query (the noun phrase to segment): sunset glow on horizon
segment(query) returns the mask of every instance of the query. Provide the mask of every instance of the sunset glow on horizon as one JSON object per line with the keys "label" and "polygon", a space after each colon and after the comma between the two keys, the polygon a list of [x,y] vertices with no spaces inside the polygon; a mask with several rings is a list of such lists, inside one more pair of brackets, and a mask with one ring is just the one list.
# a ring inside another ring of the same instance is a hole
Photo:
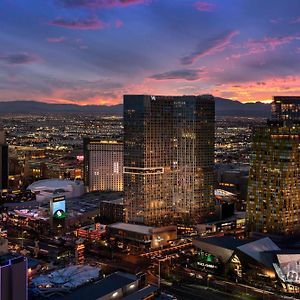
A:
{"label": "sunset glow on horizon", "polygon": [[0,3],[0,44],[0,101],[31,100],[53,103],[60,103],[86,105],[93,104],[111,105],[122,103],[123,94],[155,94],[164,95],[211,94],[215,96],[245,102],[270,102],[274,95],[300,95],[300,36],[299,27],[300,21],[299,0],[282,1],[278,0],[247,0],[235,2],[220,0],[203,1],[193,0],[47,0],[38,2],[33,0],[5,0]]}

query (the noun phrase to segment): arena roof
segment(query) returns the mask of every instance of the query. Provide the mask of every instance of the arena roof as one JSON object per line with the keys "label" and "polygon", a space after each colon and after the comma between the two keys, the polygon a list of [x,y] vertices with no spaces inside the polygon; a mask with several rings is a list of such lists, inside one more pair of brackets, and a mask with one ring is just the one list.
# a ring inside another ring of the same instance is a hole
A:
{"label": "arena roof", "polygon": [[238,249],[255,260],[261,263],[265,263],[264,256],[260,254],[264,253],[262,252],[273,251],[279,251],[281,250],[270,238],[266,237],[240,246],[236,248]]}
{"label": "arena roof", "polygon": [[225,263],[230,259],[234,252],[237,247],[242,245],[246,243],[248,241],[235,239],[234,237],[228,236],[216,236],[218,237],[198,238],[193,240],[193,245],[205,251],[214,255],[220,259],[223,263]]}
{"label": "arena roof", "polygon": [[81,181],[76,181],[60,179],[46,179],[44,180],[40,180],[35,182],[30,185],[29,185],[27,189],[36,191],[37,190],[50,190],[63,189],[67,189],[71,186],[79,186],[83,184]]}

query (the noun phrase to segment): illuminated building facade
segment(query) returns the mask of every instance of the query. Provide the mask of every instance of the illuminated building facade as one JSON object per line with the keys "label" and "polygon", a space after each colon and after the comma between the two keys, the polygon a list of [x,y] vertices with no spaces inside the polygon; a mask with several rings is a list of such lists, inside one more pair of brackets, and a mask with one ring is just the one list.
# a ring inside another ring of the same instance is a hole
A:
{"label": "illuminated building facade", "polygon": [[300,122],[300,97],[298,96],[275,96],[273,101],[272,104],[272,120],[282,121],[287,122]]}
{"label": "illuminated building facade", "polygon": [[76,242],[75,251],[75,261],[76,265],[83,265],[85,261],[85,256],[84,254],[85,250],[85,246],[82,242],[78,242],[77,244]]}
{"label": "illuminated building facade", "polygon": [[253,151],[249,177],[246,221],[248,230],[253,232],[270,233],[279,235],[286,234],[300,233],[300,126],[294,126],[270,126],[263,128],[257,128],[254,133],[253,142]]}
{"label": "illuminated building facade", "polygon": [[169,245],[169,241],[176,240],[177,238],[177,226],[172,226],[154,227],[142,225],[125,223],[115,223],[107,226],[107,230],[108,236],[124,244],[123,246],[127,245],[133,250],[137,252],[144,252],[145,249],[158,249]]}
{"label": "illuminated building facade", "polygon": [[143,223],[149,225],[153,225],[181,223],[195,224],[205,220],[210,216],[214,208],[213,170],[214,162],[214,147],[215,113],[214,99],[211,95],[195,96],[160,96],[138,95],[124,95],[124,197],[126,212],[126,219],[130,222]]}
{"label": "illuminated building facade", "polygon": [[90,192],[93,191],[123,191],[123,142],[114,140],[113,141],[97,139],[92,139],[86,138],[84,141],[84,178],[85,184]]}
{"label": "illuminated building facade", "polygon": [[6,144],[5,133],[4,129],[0,126],[0,190],[4,190],[8,188],[8,145]]}

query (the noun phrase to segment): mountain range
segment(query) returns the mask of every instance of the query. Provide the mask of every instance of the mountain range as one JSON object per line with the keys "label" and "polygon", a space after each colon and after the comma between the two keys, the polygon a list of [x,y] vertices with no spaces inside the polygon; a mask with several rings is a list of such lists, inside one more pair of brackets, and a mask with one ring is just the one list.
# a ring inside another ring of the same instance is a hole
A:
{"label": "mountain range", "polygon": [[[15,113],[35,114],[42,113],[96,113],[102,115],[123,115],[123,105],[119,104],[110,106],[104,105],[84,105],[84,106],[73,104],[52,104],[35,101],[20,100],[14,101],[0,102],[0,114]],[[271,109],[270,104],[260,103],[262,102],[250,103],[242,103],[238,101],[234,101],[227,99],[215,97],[216,109],[216,115],[219,116],[263,117],[269,117]]]}

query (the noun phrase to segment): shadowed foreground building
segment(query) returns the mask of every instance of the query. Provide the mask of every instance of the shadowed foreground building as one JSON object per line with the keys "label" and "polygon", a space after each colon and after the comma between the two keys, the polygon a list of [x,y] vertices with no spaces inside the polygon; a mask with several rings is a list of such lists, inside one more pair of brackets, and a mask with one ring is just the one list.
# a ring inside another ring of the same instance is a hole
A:
{"label": "shadowed foreground building", "polygon": [[253,142],[253,152],[249,178],[246,221],[247,225],[249,231],[280,235],[300,234],[300,126],[277,126],[274,124],[264,128],[257,128],[254,133]]}
{"label": "shadowed foreground building", "polygon": [[211,95],[195,96],[160,96],[138,95],[124,95],[124,196],[127,220],[131,222],[142,223],[149,225],[156,225],[172,223],[183,223],[194,224],[206,220],[212,213],[214,209],[214,195],[213,184],[215,108],[214,99]]}
{"label": "shadowed foreground building", "polygon": [[0,124],[0,191],[2,190],[6,190],[8,187],[8,145],[6,144],[5,133],[4,129],[3,129]]}
{"label": "shadowed foreground building", "polygon": [[8,252],[8,241],[0,238],[0,300],[27,300],[27,279],[27,258]]}

